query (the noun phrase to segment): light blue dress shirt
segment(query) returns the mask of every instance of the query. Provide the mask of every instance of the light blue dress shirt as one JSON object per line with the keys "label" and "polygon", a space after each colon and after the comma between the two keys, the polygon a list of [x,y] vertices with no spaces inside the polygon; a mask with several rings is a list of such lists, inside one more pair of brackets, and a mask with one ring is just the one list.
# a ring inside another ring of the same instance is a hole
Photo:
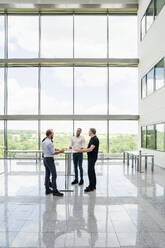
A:
{"label": "light blue dress shirt", "polygon": [[44,157],[54,157],[54,155],[55,151],[54,146],[51,140],[52,139],[47,138],[43,141],[42,146],[42,151],[44,155]]}

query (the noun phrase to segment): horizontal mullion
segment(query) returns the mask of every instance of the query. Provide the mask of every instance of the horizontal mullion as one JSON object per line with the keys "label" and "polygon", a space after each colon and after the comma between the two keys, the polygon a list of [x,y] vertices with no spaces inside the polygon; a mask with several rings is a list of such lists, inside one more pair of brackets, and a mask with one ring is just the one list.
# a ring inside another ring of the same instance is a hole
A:
{"label": "horizontal mullion", "polygon": [[139,120],[139,115],[0,115],[0,120],[82,120],[86,121],[91,120]]}
{"label": "horizontal mullion", "polygon": [[28,3],[30,4],[24,3],[14,3],[12,4],[0,4],[0,13],[19,14],[31,14],[44,13],[49,14],[53,13],[58,14],[71,14],[75,13],[82,14],[98,14],[115,13],[119,14],[124,13],[128,13],[137,14],[138,6],[138,4],[134,3],[125,4],[115,3],[94,4],[70,4],[72,3],[64,4],[38,4]]}
{"label": "horizontal mullion", "polygon": [[89,66],[97,66],[101,67],[110,66],[114,67],[119,66],[124,67],[122,66],[128,67],[126,66],[133,67],[137,67],[139,62],[139,58],[108,58],[110,59],[104,58],[29,58],[11,58],[9,59],[0,59],[0,67],[22,67],[26,66],[31,67],[40,67],[38,66],[45,67],[52,67],[50,66],[56,67],[54,66],[63,67],[70,67],[75,66],[79,67],[84,66],[82,67]]}

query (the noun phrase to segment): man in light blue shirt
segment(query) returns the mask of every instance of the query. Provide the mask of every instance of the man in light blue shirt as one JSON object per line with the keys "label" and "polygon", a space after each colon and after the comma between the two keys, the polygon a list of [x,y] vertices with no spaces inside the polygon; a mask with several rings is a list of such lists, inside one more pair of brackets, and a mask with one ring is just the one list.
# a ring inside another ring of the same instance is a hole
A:
{"label": "man in light blue shirt", "polygon": [[[64,151],[64,150],[55,149],[52,141],[54,134],[53,130],[52,129],[48,129],[46,132],[46,138],[43,140],[42,145],[42,150],[44,159],[45,173],[45,186],[46,190],[45,193],[48,194],[53,193],[53,195],[58,196],[63,196],[63,194],[57,190],[56,180],[57,176],[55,164],[54,159],[54,155],[65,152]],[[50,173],[52,176],[52,185],[53,191],[49,188],[50,180]]]}

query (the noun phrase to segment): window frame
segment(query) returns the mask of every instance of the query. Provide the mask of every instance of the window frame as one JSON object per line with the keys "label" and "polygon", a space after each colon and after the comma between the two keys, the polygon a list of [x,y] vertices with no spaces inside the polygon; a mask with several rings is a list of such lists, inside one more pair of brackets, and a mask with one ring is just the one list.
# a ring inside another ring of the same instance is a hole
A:
{"label": "window frame", "polygon": [[[155,149],[156,151],[165,152],[165,123],[159,123],[155,124]],[[164,149],[163,150],[157,149],[157,125],[163,125],[164,127],[163,126],[164,134]]]}

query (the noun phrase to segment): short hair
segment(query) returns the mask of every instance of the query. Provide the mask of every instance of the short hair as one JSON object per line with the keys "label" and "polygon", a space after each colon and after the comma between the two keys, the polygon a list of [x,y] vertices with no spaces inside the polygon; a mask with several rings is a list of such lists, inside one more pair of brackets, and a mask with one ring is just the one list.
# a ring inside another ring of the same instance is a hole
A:
{"label": "short hair", "polygon": [[95,136],[96,133],[96,129],[94,128],[90,128],[90,130]]}
{"label": "short hair", "polygon": [[81,132],[83,130],[80,128],[77,128],[77,130],[80,129]]}
{"label": "short hair", "polygon": [[53,130],[52,129],[48,129],[46,132],[46,135],[47,137],[53,133]]}

